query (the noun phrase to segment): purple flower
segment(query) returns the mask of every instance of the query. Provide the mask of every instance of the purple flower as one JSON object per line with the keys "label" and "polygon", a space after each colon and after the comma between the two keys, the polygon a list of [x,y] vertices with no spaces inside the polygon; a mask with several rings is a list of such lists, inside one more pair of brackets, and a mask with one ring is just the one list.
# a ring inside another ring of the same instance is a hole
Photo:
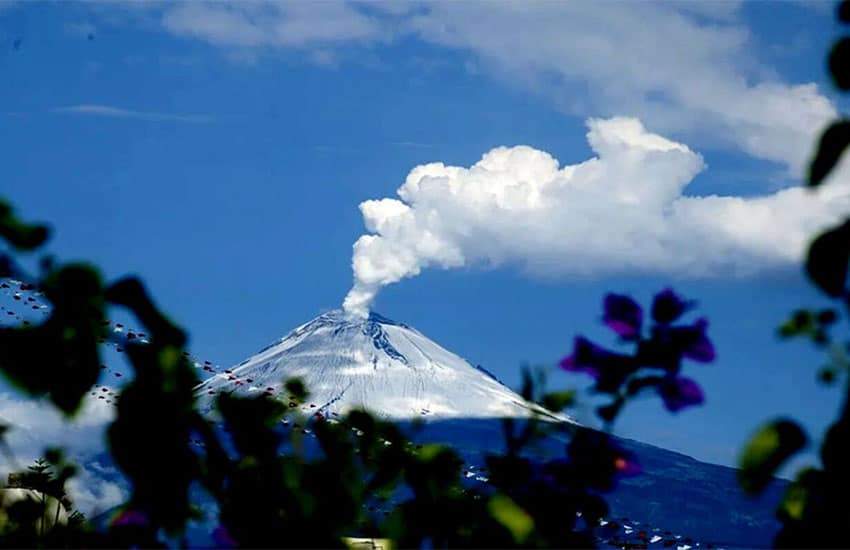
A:
{"label": "purple flower", "polygon": [[597,388],[601,391],[610,391],[619,387],[619,383],[630,373],[634,370],[634,361],[631,356],[615,353],[594,344],[584,337],[575,337],[573,354],[563,359],[560,363],[562,369],[572,372],[582,372],[588,374],[597,380]]}
{"label": "purple flower", "polygon": [[585,338],[580,336],[575,338],[573,354],[563,358],[560,362],[560,367],[567,371],[585,373],[597,380],[600,374],[600,363],[604,363],[605,357],[609,352],[600,347],[595,345]]}
{"label": "purple flower", "polygon": [[707,320],[700,318],[692,325],[688,326],[674,327],[670,329],[672,339],[681,351],[682,355],[696,361],[705,363],[713,361],[716,356],[715,350],[713,345],[706,335],[708,324]]}
{"label": "purple flower", "polygon": [[694,302],[685,300],[678,296],[673,290],[668,288],[657,294],[654,298],[651,313],[653,319],[656,323],[663,324],[668,324],[674,322],[684,313],[693,307]]}
{"label": "purple flower", "polygon": [[701,388],[694,380],[683,377],[670,377],[658,386],[658,391],[663,401],[666,408],[671,412],[676,412],[693,405],[698,405],[704,403],[704,396]]}
{"label": "purple flower", "polygon": [[643,312],[641,307],[631,298],[625,295],[611,294],[607,294],[604,299],[604,315],[603,319],[605,324],[620,336],[624,338],[635,338],[640,336]]}
{"label": "purple flower", "polygon": [[679,372],[682,356],[698,362],[707,363],[714,360],[716,356],[714,346],[705,333],[709,323],[704,319],[698,319],[694,324],[673,326],[659,325],[653,328],[651,340],[641,342],[638,355],[638,362],[643,366],[663,368],[671,373]]}
{"label": "purple flower", "polygon": [[148,526],[150,522],[147,514],[141,510],[133,509],[126,509],[121,512],[112,520],[111,524],[113,527],[126,526]]}
{"label": "purple flower", "polygon": [[215,543],[217,548],[236,548],[239,546],[237,541],[232,536],[227,528],[222,525],[217,526],[212,533],[212,537]]}

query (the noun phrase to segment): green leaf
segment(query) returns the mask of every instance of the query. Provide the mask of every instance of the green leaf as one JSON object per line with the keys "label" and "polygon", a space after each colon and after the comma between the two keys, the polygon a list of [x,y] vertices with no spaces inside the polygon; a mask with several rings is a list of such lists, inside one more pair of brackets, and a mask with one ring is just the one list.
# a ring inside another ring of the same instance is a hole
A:
{"label": "green leaf", "polygon": [[534,529],[534,520],[530,515],[507,496],[502,494],[496,494],[488,501],[488,510],[491,516],[499,523],[510,531],[516,543],[521,544],[526,541]]}
{"label": "green leaf", "polygon": [[430,462],[435,460],[445,451],[445,447],[440,444],[433,443],[431,444],[425,444],[417,451],[418,459],[423,462]]}
{"label": "green leaf", "polygon": [[830,72],[836,85],[843,90],[850,90],[850,38],[845,37],[835,43],[829,55],[828,62]]}
{"label": "green leaf", "polygon": [[771,480],[775,472],[787,459],[805,446],[807,441],[806,435],[797,423],[790,420],[780,419],[769,424],[760,429],[750,440],[744,450],[739,461],[739,482],[747,493],[757,493],[763,490]]}
{"label": "green leaf", "polygon": [[549,393],[543,397],[543,406],[548,409],[555,412],[559,412],[566,408],[573,406],[575,402],[576,391],[572,389],[562,391]]}
{"label": "green leaf", "polygon": [[796,521],[802,521],[811,492],[812,485],[817,484],[821,476],[821,472],[813,468],[808,468],[798,473],[797,479],[788,486],[782,501],[777,511],[779,517],[783,519],[787,518]]}
{"label": "green leaf", "polygon": [[845,149],[850,143],[850,121],[840,120],[832,124],[823,132],[817,149],[809,167],[808,185],[815,187],[821,184],[839,161]]}
{"label": "green leaf", "polygon": [[833,297],[839,297],[844,293],[850,259],[850,220],[840,226],[822,234],[813,241],[809,248],[806,264],[806,270],[813,283],[827,294]]}
{"label": "green leaf", "polygon": [[286,380],[284,386],[290,397],[291,398],[298,402],[303,402],[308,398],[308,393],[304,382],[299,378],[291,378]]}

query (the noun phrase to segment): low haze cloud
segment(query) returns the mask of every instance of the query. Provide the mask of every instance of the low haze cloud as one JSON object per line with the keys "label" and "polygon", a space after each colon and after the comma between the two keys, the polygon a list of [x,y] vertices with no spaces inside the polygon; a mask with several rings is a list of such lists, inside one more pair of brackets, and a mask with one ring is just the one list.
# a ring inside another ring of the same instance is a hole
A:
{"label": "low haze cloud", "polygon": [[0,392],[0,421],[11,428],[4,438],[5,442],[14,453],[13,457],[3,456],[0,460],[0,474],[4,479],[9,472],[22,470],[36,459],[43,456],[46,448],[61,447],[67,451],[70,459],[80,467],[76,476],[69,481],[68,490],[75,508],[90,516],[109,509],[125,501],[129,493],[127,485],[114,467],[102,465],[97,457],[106,450],[105,431],[115,414],[113,407],[93,397],[86,396],[81,410],[75,419],[69,421],[46,399],[28,399],[6,392]]}
{"label": "low haze cloud", "polygon": [[686,188],[705,167],[704,159],[686,146],[647,131],[635,118],[589,119],[587,139],[596,156],[576,165],[561,166],[549,153],[524,146],[494,148],[469,168],[433,163],[414,167],[397,193],[399,197],[365,201],[360,206],[368,233],[360,237],[353,246],[354,285],[343,302],[346,311],[363,316],[382,287],[419,274],[423,269],[513,265],[530,274],[545,277],[644,272],[691,277],[747,276],[767,268],[799,261],[811,236],[850,211],[850,192],[847,185],[836,182],[817,195],[796,187],[757,197],[685,195]]}

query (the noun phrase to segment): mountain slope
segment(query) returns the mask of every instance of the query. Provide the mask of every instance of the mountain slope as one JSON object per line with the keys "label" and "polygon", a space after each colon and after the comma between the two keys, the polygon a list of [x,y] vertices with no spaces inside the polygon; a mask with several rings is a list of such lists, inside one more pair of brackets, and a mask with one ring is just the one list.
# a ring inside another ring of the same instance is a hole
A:
{"label": "mountain slope", "polygon": [[[372,313],[368,319],[353,318],[334,310],[308,322],[236,366],[208,379],[197,388],[202,412],[209,412],[217,392],[235,392],[247,395],[266,393],[288,401],[282,386],[289,377],[301,377],[312,394],[302,409],[309,414],[338,415],[350,408],[364,406],[406,428],[412,420],[425,418],[429,421],[418,430],[409,430],[417,443],[439,442],[451,444],[464,459],[466,481],[487,483],[486,456],[505,447],[501,417],[528,418],[536,408],[484,371],[445,349],[412,328]],[[777,479],[758,500],[745,498],[737,486],[735,469],[703,463],[678,453],[637,442],[615,438],[621,445],[635,453],[644,471],[641,475],[621,480],[618,490],[606,495],[610,508],[611,525],[622,524],[625,535],[649,530],[653,548],[700,546],[687,536],[724,547],[767,547],[779,526],[773,511],[788,483]],[[537,459],[561,458],[569,438],[569,429],[551,434],[528,451]],[[549,414],[548,418],[570,420]],[[610,537],[606,530],[599,536]],[[640,548],[646,543],[634,541]]]}
{"label": "mountain slope", "polygon": [[495,379],[492,375],[448,351],[409,326],[389,320],[373,313],[367,319],[357,318],[336,310],[324,314],[297,328],[284,337],[233,368],[212,377],[198,387],[201,410],[208,410],[216,393],[233,391],[244,394],[267,393],[286,400],[283,384],[288,378],[302,378],[311,394],[306,409],[324,414],[341,413],[353,407],[365,407],[377,415],[398,420],[418,417],[463,418],[528,417],[535,411],[553,419],[569,419],[553,415],[530,403]]}

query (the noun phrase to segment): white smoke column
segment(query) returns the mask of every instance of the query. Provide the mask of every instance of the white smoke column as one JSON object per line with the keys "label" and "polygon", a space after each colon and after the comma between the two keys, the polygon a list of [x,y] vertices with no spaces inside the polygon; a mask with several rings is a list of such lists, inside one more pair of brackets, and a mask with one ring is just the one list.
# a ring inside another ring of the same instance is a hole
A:
{"label": "white smoke column", "polygon": [[846,178],[828,185],[816,195],[796,186],[759,197],[685,196],[684,189],[705,166],[702,157],[686,146],[646,131],[639,120],[630,118],[589,119],[587,139],[597,157],[561,168],[551,154],[525,146],[494,148],[469,168],[433,163],[414,167],[397,193],[401,199],[367,200],[359,205],[369,234],[361,236],[353,246],[354,285],[343,302],[348,313],[365,316],[380,289],[431,267],[452,268],[473,265],[496,266],[511,263],[533,275],[551,277],[631,272],[661,273],[692,277],[746,276],[773,266],[799,261],[811,236],[850,211],[850,186]]}

